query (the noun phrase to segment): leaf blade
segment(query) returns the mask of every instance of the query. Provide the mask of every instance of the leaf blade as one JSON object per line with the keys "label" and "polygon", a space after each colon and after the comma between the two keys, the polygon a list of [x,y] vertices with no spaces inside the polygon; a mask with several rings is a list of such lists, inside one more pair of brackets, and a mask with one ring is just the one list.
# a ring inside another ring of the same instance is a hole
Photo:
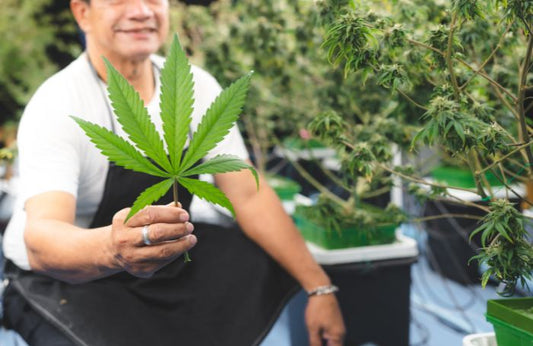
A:
{"label": "leaf blade", "polygon": [[233,155],[225,154],[221,154],[223,155],[218,155],[211,159],[185,171],[186,172],[182,172],[181,176],[187,176],[199,174],[211,174],[231,172],[235,172],[240,171],[244,169],[248,169],[253,175],[255,179],[257,188],[259,188],[259,178],[257,172],[254,167],[248,164],[237,156]]}
{"label": "leaf blade", "polygon": [[161,177],[168,177],[168,174],[164,172],[154,165],[141,154],[137,151],[135,147],[119,136],[105,128],[77,117],[71,116],[78,124],[100,151],[104,155],[111,161],[122,167],[136,171]]}
{"label": "leaf blade", "polygon": [[212,149],[226,136],[238,117],[244,104],[251,77],[251,72],[239,79],[221,92],[209,108],[203,117],[192,139],[186,154],[180,166],[180,172],[183,172],[207,154]]}
{"label": "leaf blade", "polygon": [[229,210],[235,218],[235,212],[231,203],[224,193],[217,188],[211,184],[200,180],[186,178],[184,177],[178,178],[178,182],[184,186],[191,194],[195,194],[200,198],[204,199],[212,203],[217,204]]}
{"label": "leaf blade", "polygon": [[125,222],[143,208],[148,205],[156,201],[160,198],[171,188],[175,178],[169,178],[149,187],[145,190],[137,197],[130,210],[124,222]]}
{"label": "leaf blade", "polygon": [[108,60],[104,58],[107,71],[109,97],[116,116],[123,129],[128,135],[129,139],[142,151],[150,158],[164,169],[170,172],[172,169],[164,148],[163,143],[154,125],[151,121],[147,110],[144,106],[144,103],[135,89],[129,83],[111,64]]}
{"label": "leaf blade", "polygon": [[194,82],[192,76],[190,64],[179,42],[177,35],[175,34],[169,53],[161,73],[161,98],[160,105],[164,136],[171,164],[174,170],[178,169],[192,118],[191,115],[193,110],[194,96]]}

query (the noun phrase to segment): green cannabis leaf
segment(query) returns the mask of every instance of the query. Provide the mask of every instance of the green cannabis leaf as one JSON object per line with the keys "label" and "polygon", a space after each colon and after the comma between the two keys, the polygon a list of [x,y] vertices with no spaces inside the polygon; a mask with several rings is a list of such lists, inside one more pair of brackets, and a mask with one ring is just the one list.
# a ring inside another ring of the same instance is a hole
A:
{"label": "green cannabis leaf", "polygon": [[174,203],[178,204],[177,187],[180,183],[191,193],[227,209],[235,216],[234,210],[230,202],[223,192],[209,183],[192,179],[192,175],[232,172],[248,169],[254,176],[258,187],[258,175],[254,168],[235,156],[229,155],[219,155],[195,166],[198,162],[226,136],[238,118],[244,104],[252,73],[243,76],[223,91],[210,106],[192,137],[186,154],[182,157],[190,126],[194,100],[193,95],[194,84],[190,64],[175,34],[167,59],[161,72],[161,117],[163,124],[163,141],[149,117],[148,112],[138,94],[123,76],[104,58],[107,70],[109,96],[118,121],[134,145],[103,127],[72,116],[94,144],[109,160],[122,167],[163,178],[162,181],[148,188],[137,197],[127,217],[126,221],[141,209],[157,200],[167,192],[170,188],[174,187]]}

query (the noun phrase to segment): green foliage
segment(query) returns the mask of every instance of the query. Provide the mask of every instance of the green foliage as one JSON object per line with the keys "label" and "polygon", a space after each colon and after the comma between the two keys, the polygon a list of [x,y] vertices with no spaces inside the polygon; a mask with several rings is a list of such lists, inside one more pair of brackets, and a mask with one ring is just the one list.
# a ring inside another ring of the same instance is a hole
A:
{"label": "green foliage", "polygon": [[[300,209],[301,213],[315,224],[320,225],[326,229],[338,232],[348,228],[353,227],[359,231],[371,234],[375,228],[390,225],[398,225],[407,220],[407,217],[403,211],[397,207],[391,204],[386,207],[385,210],[374,207],[370,205],[360,205],[359,208],[351,208],[348,205],[342,206],[323,195],[319,197],[316,205],[312,208],[304,208]],[[332,217],[332,215],[340,215],[340,217]]]}
{"label": "green foliage", "polygon": [[476,234],[481,233],[483,252],[473,258],[488,265],[489,269],[482,275],[482,282],[483,288],[487,283],[492,274],[499,280],[506,283],[511,290],[515,287],[516,283],[520,280],[522,285],[526,285],[525,280],[533,278],[533,249],[526,236],[526,232],[524,228],[524,217],[512,204],[505,200],[498,200],[490,204],[490,212],[483,218],[482,223],[471,235],[471,239]]}
{"label": "green foliage", "polygon": [[193,82],[189,64],[176,35],[161,73],[161,118],[163,122],[164,142],[156,130],[139,95],[122,75],[106,60],[109,96],[118,121],[134,146],[109,130],[76,117],[73,117],[96,146],[108,159],[125,168],[159,177],[164,180],[148,188],[138,196],[129,213],[126,220],[143,208],[162,197],[174,184],[181,184],[191,193],[228,209],[234,216],[234,211],[230,202],[223,193],[211,184],[187,177],[199,174],[212,174],[239,171],[247,168],[253,173],[258,185],[258,177],[253,167],[232,155],[219,155],[196,166],[192,166],[199,161],[225,137],[235,122],[244,104],[250,80],[251,73],[239,79],[219,95],[206,112],[192,138],[188,150],[183,158],[182,155],[191,121],[193,98]]}
{"label": "green foliage", "polygon": [[[514,227],[524,227],[511,221],[515,209],[508,206],[509,198],[518,198],[511,183],[533,181],[533,153],[530,122],[526,117],[529,94],[533,80],[533,2],[506,0],[453,0],[435,1],[413,0],[354,0],[349,4],[340,4],[336,1],[326,1],[320,7],[336,9],[322,22],[326,27],[324,46],[332,62],[350,76],[361,76],[363,81],[373,81],[389,93],[376,104],[377,117],[362,122],[373,131],[372,137],[352,130],[349,116],[338,111],[335,118],[328,116],[314,122],[312,129],[325,141],[345,144],[349,159],[348,172],[352,174],[377,175],[381,169],[392,172],[411,183],[407,189],[420,200],[447,196],[447,190],[437,184],[424,188],[420,187],[422,172],[405,172],[390,168],[384,139],[399,144],[409,142],[412,150],[428,147],[436,148],[444,159],[471,168],[480,200],[493,202],[479,229],[484,239],[497,238],[493,245],[488,245],[477,258],[489,264],[490,270],[484,275],[484,284],[493,273],[501,280],[514,284],[531,270],[531,247],[525,239],[522,231],[509,231]],[[500,178],[509,196],[500,201],[494,197],[494,191],[483,174],[490,170]],[[415,132],[403,126],[401,113],[417,114],[411,121],[416,127]],[[387,126],[372,126],[373,121],[386,125],[389,120],[397,124],[396,131],[389,131]]]}
{"label": "green foliage", "polygon": [[51,0],[18,1],[14,0],[2,0],[0,4],[0,34],[2,41],[0,48],[0,124],[10,121],[17,121],[24,107],[39,85],[68,61],[72,60],[82,49],[77,42],[77,34],[75,24],[68,8],[68,1],[62,9]]}
{"label": "green foliage", "polygon": [[[348,5],[352,1],[344,0],[335,1],[334,7],[319,1],[317,6],[310,0],[258,0],[242,1],[218,0],[209,7],[186,6],[172,1],[171,16],[184,46],[194,62],[212,73],[223,85],[250,70],[254,70],[254,82],[250,89],[249,100],[244,108],[241,125],[259,169],[265,170],[273,145],[287,138],[297,137],[300,130],[305,128],[308,122],[314,119],[316,114],[324,112],[349,112],[353,121],[372,116],[384,93],[380,88],[375,87],[373,92],[369,92],[369,84],[365,87],[360,83],[361,77],[356,75],[345,78],[343,72],[331,67],[328,61],[326,52],[322,49],[323,29],[318,23],[329,20],[321,16],[331,17],[341,5]],[[365,88],[365,98],[357,98],[352,95],[362,95]]]}

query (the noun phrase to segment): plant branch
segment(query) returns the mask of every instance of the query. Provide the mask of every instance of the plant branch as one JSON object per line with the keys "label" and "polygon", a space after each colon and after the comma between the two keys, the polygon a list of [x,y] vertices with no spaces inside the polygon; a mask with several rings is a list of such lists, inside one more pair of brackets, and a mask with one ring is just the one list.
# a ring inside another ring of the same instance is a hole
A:
{"label": "plant branch", "polygon": [[496,46],[485,60],[476,71],[472,71],[475,73],[459,88],[462,90],[479,74],[493,57],[498,50],[499,50],[501,45],[503,42],[506,35],[509,31],[511,26],[510,22],[506,28],[504,32],[503,32],[497,45]]}
{"label": "plant branch", "polygon": [[332,193],[332,192],[319,182],[313,177],[295,160],[290,160],[289,155],[285,155],[285,157],[296,169],[300,175],[321,193],[335,202],[344,207],[346,205],[346,201]]}
{"label": "plant branch", "polygon": [[377,162],[376,164],[383,169],[388,172],[406,180],[424,185],[438,188],[447,189],[451,188],[457,190],[468,192],[475,194],[477,194],[477,190],[459,187],[450,186],[436,183],[432,182],[422,179],[406,175],[388,167],[382,163]]}
{"label": "plant branch", "polygon": [[398,93],[404,97],[410,102],[419,108],[420,108],[425,111],[429,110],[428,109],[428,108],[418,103],[405,93],[399,89],[396,89]]}
{"label": "plant branch", "polygon": [[452,86],[454,91],[454,94],[457,100],[460,101],[460,90],[455,73],[453,67],[452,53],[453,47],[453,36],[456,22],[457,18],[457,14],[454,12],[450,26],[448,39],[447,48],[446,52],[445,59],[450,77]]}
{"label": "plant branch", "polygon": [[[490,84],[503,91],[507,95],[515,102],[516,98],[510,91],[505,88],[500,84],[494,80],[483,71],[478,71],[465,61],[457,57],[453,58],[469,69],[473,72],[486,79]],[[425,48],[446,57],[446,54],[442,51],[438,49],[426,44],[422,42],[411,39],[407,39],[408,42],[414,45]]]}
{"label": "plant branch", "polygon": [[443,201],[448,201],[452,198],[457,203],[466,206],[468,206],[476,208],[486,212],[490,212],[490,208],[477,204],[477,203],[464,200],[452,195],[448,195],[445,197],[438,197],[433,199]]}
{"label": "plant branch", "polygon": [[480,170],[475,172],[475,174],[482,174],[487,171],[494,167],[496,165],[502,162],[509,157],[513,155],[517,152],[522,150],[522,149],[527,147],[533,144],[533,140],[529,142],[521,145],[505,155],[492,162],[492,163]]}
{"label": "plant branch", "polygon": [[486,178],[484,174],[477,174],[476,172],[481,169],[481,166],[478,153],[475,149],[471,149],[470,154],[471,160],[469,161],[473,167],[474,176],[474,180],[479,194],[483,199],[488,198],[483,187],[484,186],[489,190],[489,194],[492,195],[491,187]]}
{"label": "plant branch", "polygon": [[[519,119],[519,115],[515,107],[511,105],[504,95],[502,94],[500,89],[494,85],[492,83],[491,85],[494,90],[497,97],[505,106],[508,110],[510,110],[513,115],[516,119],[517,120]],[[516,98],[512,97],[513,101],[514,102]]]}
{"label": "plant branch", "polygon": [[484,217],[480,216],[477,216],[469,214],[463,214],[445,213],[447,214],[442,214],[423,217],[413,219],[414,222],[422,222],[445,218],[460,218],[467,219],[480,220]]}
{"label": "plant branch", "polygon": [[[524,62],[521,69],[520,74],[520,82],[518,88],[518,98],[517,102],[520,124],[520,128],[523,142],[529,142],[530,137],[527,130],[525,110],[524,109],[524,98],[525,100],[527,78],[529,70],[528,68],[531,61],[532,54],[533,50],[533,35],[530,35],[528,41],[528,45]],[[529,146],[525,148],[527,156],[529,169],[529,176],[533,179],[533,154]]]}

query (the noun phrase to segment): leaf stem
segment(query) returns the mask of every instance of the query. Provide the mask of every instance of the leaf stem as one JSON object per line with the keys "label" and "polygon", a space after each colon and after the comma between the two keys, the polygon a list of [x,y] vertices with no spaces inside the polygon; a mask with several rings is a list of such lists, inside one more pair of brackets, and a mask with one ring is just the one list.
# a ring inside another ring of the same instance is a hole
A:
{"label": "leaf stem", "polygon": [[173,189],[174,205],[177,206],[179,205],[178,194],[178,183],[177,179],[174,179],[173,185]]}
{"label": "leaf stem", "polygon": [[[179,206],[178,193],[178,180],[176,179],[174,179],[173,186],[173,190],[174,204],[177,208]],[[187,250],[184,254],[184,262],[191,262],[191,259]]]}

